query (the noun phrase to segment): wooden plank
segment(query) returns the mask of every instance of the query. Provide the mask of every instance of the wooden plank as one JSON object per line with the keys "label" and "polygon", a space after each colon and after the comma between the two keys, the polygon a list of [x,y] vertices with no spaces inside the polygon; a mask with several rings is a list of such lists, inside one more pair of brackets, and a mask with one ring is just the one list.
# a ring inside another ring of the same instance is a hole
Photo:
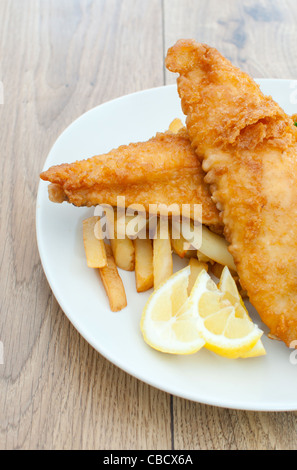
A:
{"label": "wooden plank", "polygon": [[[235,64],[255,77],[297,78],[297,66],[295,48],[297,37],[296,23],[297,17],[297,3],[293,0],[259,0],[255,1],[245,0],[230,0],[223,2],[216,0],[164,0],[164,35],[165,39],[164,52],[180,38],[192,38],[209,44],[215,47]],[[173,439],[174,449],[296,449],[296,413],[256,413],[216,408],[173,397]],[[166,70],[166,84],[175,83],[176,76]]]}
{"label": "wooden plank", "polygon": [[[164,20],[165,56],[168,48],[181,38],[193,38],[200,42],[204,42],[216,48],[236,65],[256,78],[296,78],[297,72],[296,54],[294,48],[297,38],[296,22],[297,18],[297,6],[295,0],[260,0],[256,1],[244,0],[230,0],[222,2],[218,0],[164,0]],[[175,82],[175,75],[166,70],[166,84]]]}
{"label": "wooden plank", "polygon": [[113,449],[170,448],[170,396],[144,384],[118,369],[98,354],[79,335],[60,309],[50,290],[42,270],[35,240],[35,203],[40,170],[52,145],[61,132],[77,117],[94,106],[120,95],[163,84],[162,8],[159,0],[72,0],[53,0],[49,2],[33,0],[0,0],[0,79],[4,85],[4,104],[0,105],[1,189],[0,257],[1,263],[0,289],[1,295],[0,338],[4,347],[4,364],[0,366],[0,449]]}
{"label": "wooden plank", "polygon": [[295,412],[248,412],[221,408],[199,404],[185,400],[173,398],[174,430],[173,442],[176,450],[188,449],[207,450],[296,450],[297,446],[296,439],[296,431],[297,417]]}

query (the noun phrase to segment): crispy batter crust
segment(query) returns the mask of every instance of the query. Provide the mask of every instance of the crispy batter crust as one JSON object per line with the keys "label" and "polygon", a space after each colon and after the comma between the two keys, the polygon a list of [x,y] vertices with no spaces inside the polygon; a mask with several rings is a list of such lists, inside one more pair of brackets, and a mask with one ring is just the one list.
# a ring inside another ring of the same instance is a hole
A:
{"label": "crispy batter crust", "polygon": [[271,97],[264,96],[259,87],[249,76],[234,66],[216,50],[204,44],[199,44],[192,40],[180,40],[168,51],[166,62],[168,69],[180,74],[177,82],[183,110],[187,117],[187,127],[191,141],[206,173],[206,181],[210,186],[213,197],[221,211],[226,237],[230,243],[230,251],[234,258],[243,288],[247,290],[249,298],[272,333],[280,338],[289,346],[297,337],[297,130],[292,121]]}
{"label": "crispy batter crust", "polygon": [[40,175],[41,178],[54,184],[49,186],[50,199],[59,202],[65,200],[77,206],[91,206],[104,203],[117,206],[117,196],[125,196],[126,206],[133,204],[142,204],[148,212],[150,204],[178,204],[180,208],[182,204],[202,204],[202,222],[211,226],[217,231],[222,231],[222,225],[217,208],[211,198],[208,186],[204,181],[205,175],[195,153],[192,148],[186,131],[181,129],[177,135],[170,132],[159,133],[147,142],[133,143],[113,150],[107,154],[97,156],[70,164],[64,164],[52,167]]}

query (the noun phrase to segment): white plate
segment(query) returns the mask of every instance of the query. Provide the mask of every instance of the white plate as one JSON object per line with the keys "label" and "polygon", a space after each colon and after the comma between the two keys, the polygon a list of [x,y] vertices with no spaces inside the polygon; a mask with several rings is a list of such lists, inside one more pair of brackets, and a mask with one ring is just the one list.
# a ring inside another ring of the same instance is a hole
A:
{"label": "white plate", "polygon": [[[205,350],[190,356],[173,356],[160,353],[152,349],[144,343],[139,326],[142,309],[150,293],[137,294],[135,288],[134,273],[120,272],[127,292],[128,307],[119,313],[110,312],[108,301],[97,272],[86,266],[82,237],[82,220],[93,213],[93,209],[74,207],[66,203],[59,205],[48,201],[47,183],[41,181],[38,191],[36,221],[38,245],[44,271],[54,294],[64,312],[83,337],[100,353],[110,361],[133,376],[155,387],[180,397],[207,404],[238,409],[270,411],[297,410],[297,367],[294,352],[280,342],[268,339],[266,334],[263,341],[267,350],[265,357],[242,360],[228,360]],[[108,151],[120,145],[148,139],[158,131],[164,131],[175,116],[184,119],[175,85],[143,91],[101,105],[84,114],[65,130],[52,148],[44,165],[44,169],[56,164],[78,160]],[[288,113],[293,114],[297,109],[295,96],[296,83],[288,80],[270,80],[258,80],[264,93],[272,95]],[[250,309],[252,317],[263,327],[257,314]],[[174,269],[184,266],[179,259]]]}

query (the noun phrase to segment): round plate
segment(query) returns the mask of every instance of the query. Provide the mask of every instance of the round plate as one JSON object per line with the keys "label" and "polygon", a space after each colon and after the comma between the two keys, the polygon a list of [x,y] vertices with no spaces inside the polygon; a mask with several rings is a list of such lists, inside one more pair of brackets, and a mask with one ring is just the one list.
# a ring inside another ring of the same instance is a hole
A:
{"label": "round plate", "polygon": [[[268,354],[263,357],[241,360],[229,360],[203,349],[194,355],[186,356],[167,355],[151,349],[143,340],[140,328],[140,319],[143,308],[151,292],[136,293],[134,274],[119,270],[126,290],[128,306],[118,313],[111,312],[107,297],[101,283],[98,271],[87,267],[85,257],[82,236],[82,220],[95,212],[92,208],[78,208],[66,203],[54,204],[48,200],[47,183],[40,181],[37,201],[36,224],[38,245],[43,268],[51,288],[59,304],[71,322],[84,338],[100,353],[110,361],[128,373],[155,387],[180,397],[207,404],[238,409],[268,411],[297,410],[297,354],[282,343],[268,338],[266,329],[251,306],[248,307],[252,317],[265,331],[263,342]],[[123,144],[147,140],[157,132],[167,130],[170,123],[176,116],[184,120],[175,84],[143,91],[123,97],[101,105],[85,113],[67,128],[58,139],[51,150],[45,163],[44,169],[56,164],[89,158],[94,155],[104,153]],[[296,81],[267,79],[258,81],[264,93],[272,96],[290,115],[297,111],[294,98]],[[184,262],[176,257],[174,270],[184,267]]]}

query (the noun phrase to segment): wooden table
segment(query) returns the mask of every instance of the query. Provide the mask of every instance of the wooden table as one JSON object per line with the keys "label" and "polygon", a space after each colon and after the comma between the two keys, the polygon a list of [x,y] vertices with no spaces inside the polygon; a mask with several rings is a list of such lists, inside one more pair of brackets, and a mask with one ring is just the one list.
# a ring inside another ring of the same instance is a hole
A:
{"label": "wooden table", "polygon": [[297,449],[296,412],[266,413],[237,411],[198,404],[159,391],[133,378],[110,363],[91,348],[70,323],[59,307],[49,287],[41,266],[35,238],[35,203],[40,170],[53,143],[66,126],[83,113],[98,104],[128,93],[173,82],[175,78],[164,69],[164,57],[168,47],[181,37],[193,37],[216,47],[236,64],[255,77],[297,78],[297,4],[294,0],[0,0],[0,79],[3,84],[4,103],[0,105],[1,191],[0,255],[1,265],[0,289],[1,295],[0,336],[4,352],[4,364],[0,365],[0,449],[292,449]]}

